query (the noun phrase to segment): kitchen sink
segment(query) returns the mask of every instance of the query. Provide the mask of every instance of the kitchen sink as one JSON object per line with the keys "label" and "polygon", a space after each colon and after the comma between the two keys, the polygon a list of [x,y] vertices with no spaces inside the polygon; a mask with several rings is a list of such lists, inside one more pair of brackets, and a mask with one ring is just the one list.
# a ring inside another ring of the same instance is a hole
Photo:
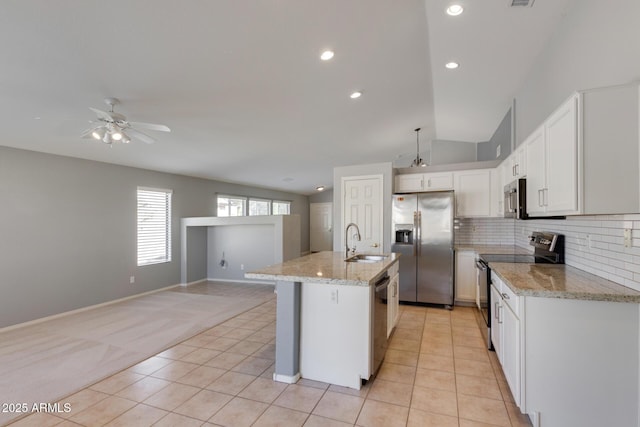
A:
{"label": "kitchen sink", "polygon": [[387,259],[390,255],[357,254],[350,257],[345,260],[346,262],[367,263],[374,263],[383,261]]}

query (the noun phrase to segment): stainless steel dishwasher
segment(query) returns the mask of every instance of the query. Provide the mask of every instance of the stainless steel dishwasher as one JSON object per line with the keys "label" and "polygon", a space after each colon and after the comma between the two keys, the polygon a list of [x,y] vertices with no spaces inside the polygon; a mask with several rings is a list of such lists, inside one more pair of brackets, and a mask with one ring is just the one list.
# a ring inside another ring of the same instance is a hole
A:
{"label": "stainless steel dishwasher", "polygon": [[373,328],[373,374],[377,372],[385,356],[388,344],[387,331],[387,291],[390,280],[389,276],[386,274],[375,283],[375,296],[374,305]]}

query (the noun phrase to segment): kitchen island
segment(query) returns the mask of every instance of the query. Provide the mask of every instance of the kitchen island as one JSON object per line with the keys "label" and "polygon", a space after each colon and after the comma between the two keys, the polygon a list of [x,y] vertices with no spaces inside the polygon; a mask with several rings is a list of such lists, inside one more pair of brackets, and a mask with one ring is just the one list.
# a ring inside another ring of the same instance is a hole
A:
{"label": "kitchen island", "polygon": [[492,317],[491,338],[508,384],[518,407],[530,416],[534,426],[550,427],[581,426],[637,426],[639,414],[640,352],[640,292],[566,265],[490,262],[492,279],[491,290]]}
{"label": "kitchen island", "polygon": [[376,262],[345,262],[345,252],[319,252],[244,274],[246,278],[275,281],[277,297],[276,340],[276,360],[274,380],[293,384],[301,377],[359,389],[362,379],[368,379],[374,370],[373,353],[373,335],[375,283],[388,274],[393,285],[394,277],[397,284],[397,267],[398,255],[390,254]]}

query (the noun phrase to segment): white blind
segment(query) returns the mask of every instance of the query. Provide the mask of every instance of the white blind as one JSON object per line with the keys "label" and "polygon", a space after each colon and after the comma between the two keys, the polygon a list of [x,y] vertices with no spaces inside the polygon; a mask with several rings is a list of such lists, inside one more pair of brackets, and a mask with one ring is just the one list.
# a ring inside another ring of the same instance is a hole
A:
{"label": "white blind", "polygon": [[138,266],[167,262],[171,261],[171,199],[172,191],[163,189],[152,189],[139,187],[137,191],[137,262]]}

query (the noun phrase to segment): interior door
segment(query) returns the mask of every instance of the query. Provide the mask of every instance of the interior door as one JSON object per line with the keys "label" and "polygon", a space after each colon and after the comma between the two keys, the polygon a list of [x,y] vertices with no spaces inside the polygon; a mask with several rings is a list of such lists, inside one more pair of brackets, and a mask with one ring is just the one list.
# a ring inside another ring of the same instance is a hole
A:
{"label": "interior door", "polygon": [[[344,179],[343,189],[344,199],[343,224],[345,228],[350,223],[357,223],[361,236],[361,241],[356,241],[353,237],[353,232],[348,238],[349,248],[355,247],[359,253],[382,253],[383,242],[382,203],[382,175],[374,177],[352,177]],[[344,232],[341,245],[344,247]]]}
{"label": "interior door", "polygon": [[332,244],[333,228],[332,217],[333,203],[328,202],[326,203],[310,203],[310,248],[311,252],[328,251],[332,251]]}

